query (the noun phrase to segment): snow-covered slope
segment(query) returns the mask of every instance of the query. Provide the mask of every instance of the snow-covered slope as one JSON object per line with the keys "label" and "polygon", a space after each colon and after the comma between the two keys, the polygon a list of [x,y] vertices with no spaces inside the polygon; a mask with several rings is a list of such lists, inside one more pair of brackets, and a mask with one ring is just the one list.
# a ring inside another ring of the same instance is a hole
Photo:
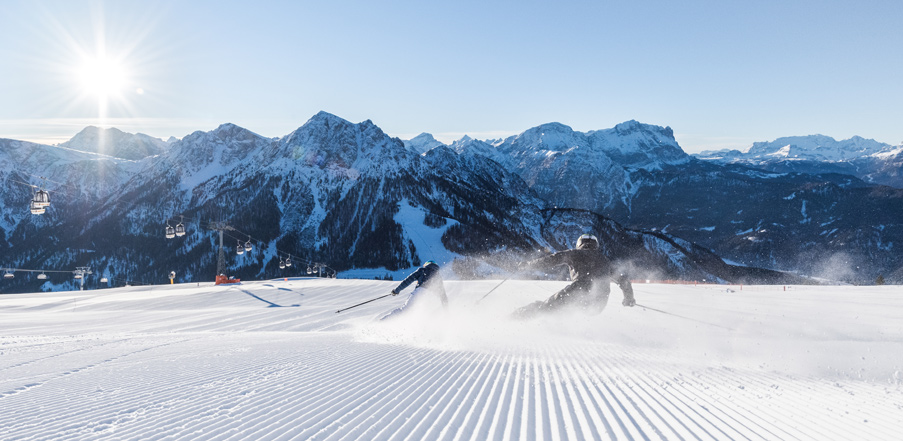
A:
{"label": "snow-covered slope", "polygon": [[[337,314],[336,310],[386,294],[395,283],[362,280],[282,279],[221,286],[186,284],[80,292],[0,295],[0,438],[22,440],[167,439],[219,440],[236,439],[424,439],[447,440],[525,439],[548,440],[577,439],[815,440],[895,439],[903,429],[903,376],[898,353],[903,353],[903,327],[894,314],[903,304],[893,287],[714,286],[635,284],[638,307],[622,308],[616,286],[607,309],[599,316],[572,314],[524,322],[507,319],[510,310],[562,288],[562,282],[517,281],[446,282],[451,308],[443,314],[434,298],[391,323],[374,320],[403,302],[405,296],[389,297]],[[495,287],[499,288],[477,305],[477,300]]]}

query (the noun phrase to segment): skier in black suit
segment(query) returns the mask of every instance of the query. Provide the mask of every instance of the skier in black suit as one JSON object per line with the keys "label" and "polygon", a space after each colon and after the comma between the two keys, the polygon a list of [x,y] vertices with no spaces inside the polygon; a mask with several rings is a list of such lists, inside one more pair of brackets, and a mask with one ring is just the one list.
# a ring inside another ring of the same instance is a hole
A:
{"label": "skier in black suit", "polygon": [[381,318],[383,320],[401,313],[407,308],[411,306],[424,291],[435,293],[441,300],[443,307],[447,308],[448,302],[438,264],[432,261],[427,261],[419,268],[403,280],[396,288],[391,291],[391,295],[397,295],[409,285],[416,281],[417,285],[403,305]]}
{"label": "skier in black suit", "polygon": [[584,234],[578,238],[575,249],[555,253],[525,264],[526,268],[568,265],[573,282],[544,301],[537,301],[516,310],[512,315],[517,318],[530,318],[543,313],[555,312],[567,307],[575,307],[588,313],[598,314],[606,307],[610,291],[610,281],[616,281],[624,295],[622,305],[631,307],[636,304],[631,283],[625,274],[615,274],[612,262],[600,252],[598,238],[589,234]]}

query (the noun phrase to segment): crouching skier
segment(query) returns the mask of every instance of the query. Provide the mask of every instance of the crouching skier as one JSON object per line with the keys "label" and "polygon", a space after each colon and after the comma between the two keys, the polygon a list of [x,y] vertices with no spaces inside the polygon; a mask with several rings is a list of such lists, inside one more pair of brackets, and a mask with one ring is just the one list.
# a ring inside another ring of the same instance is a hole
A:
{"label": "crouching skier", "polygon": [[629,307],[636,305],[631,283],[625,274],[614,274],[612,262],[600,252],[598,238],[589,234],[584,234],[578,238],[575,249],[559,252],[527,263],[525,267],[552,266],[565,265],[569,266],[572,283],[545,300],[532,303],[514,311],[513,317],[521,319],[534,317],[539,314],[554,312],[567,307],[574,307],[591,314],[598,314],[606,307],[610,291],[610,281],[614,280],[622,290],[624,297],[622,304]]}
{"label": "crouching skier", "polygon": [[391,291],[391,295],[397,295],[408,286],[416,281],[417,285],[403,305],[384,316],[379,320],[385,320],[390,317],[396,316],[412,305],[425,291],[434,293],[440,297],[443,307],[447,309],[448,301],[444,288],[444,284],[439,272],[439,265],[432,261],[427,261],[419,268],[403,280],[396,288]]}

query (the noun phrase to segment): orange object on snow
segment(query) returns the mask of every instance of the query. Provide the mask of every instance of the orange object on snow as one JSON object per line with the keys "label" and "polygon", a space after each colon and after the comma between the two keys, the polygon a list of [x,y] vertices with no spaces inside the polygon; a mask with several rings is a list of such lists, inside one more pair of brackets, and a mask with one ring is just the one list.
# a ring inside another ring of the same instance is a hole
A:
{"label": "orange object on snow", "polygon": [[229,278],[224,275],[217,275],[215,281],[215,285],[225,284],[240,283],[240,279],[231,279]]}

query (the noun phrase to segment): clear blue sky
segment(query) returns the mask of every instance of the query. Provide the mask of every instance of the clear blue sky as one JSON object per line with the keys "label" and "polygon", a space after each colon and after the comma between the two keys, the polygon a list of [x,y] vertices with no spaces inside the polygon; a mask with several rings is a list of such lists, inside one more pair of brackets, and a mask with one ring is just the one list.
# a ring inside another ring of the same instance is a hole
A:
{"label": "clear blue sky", "polygon": [[560,122],[581,131],[609,128],[626,120],[671,127],[686,152],[725,147],[742,148],[756,141],[817,133],[844,139],[857,135],[896,145],[903,141],[903,1],[579,1],[246,1],[0,1],[0,137],[55,143],[69,138],[86,125],[104,125],[164,138],[177,137],[231,122],[270,138],[287,135],[321,109],[357,123],[369,118],[389,134],[406,139],[426,131],[447,142],[466,134],[482,139],[507,136],[546,122]]}

